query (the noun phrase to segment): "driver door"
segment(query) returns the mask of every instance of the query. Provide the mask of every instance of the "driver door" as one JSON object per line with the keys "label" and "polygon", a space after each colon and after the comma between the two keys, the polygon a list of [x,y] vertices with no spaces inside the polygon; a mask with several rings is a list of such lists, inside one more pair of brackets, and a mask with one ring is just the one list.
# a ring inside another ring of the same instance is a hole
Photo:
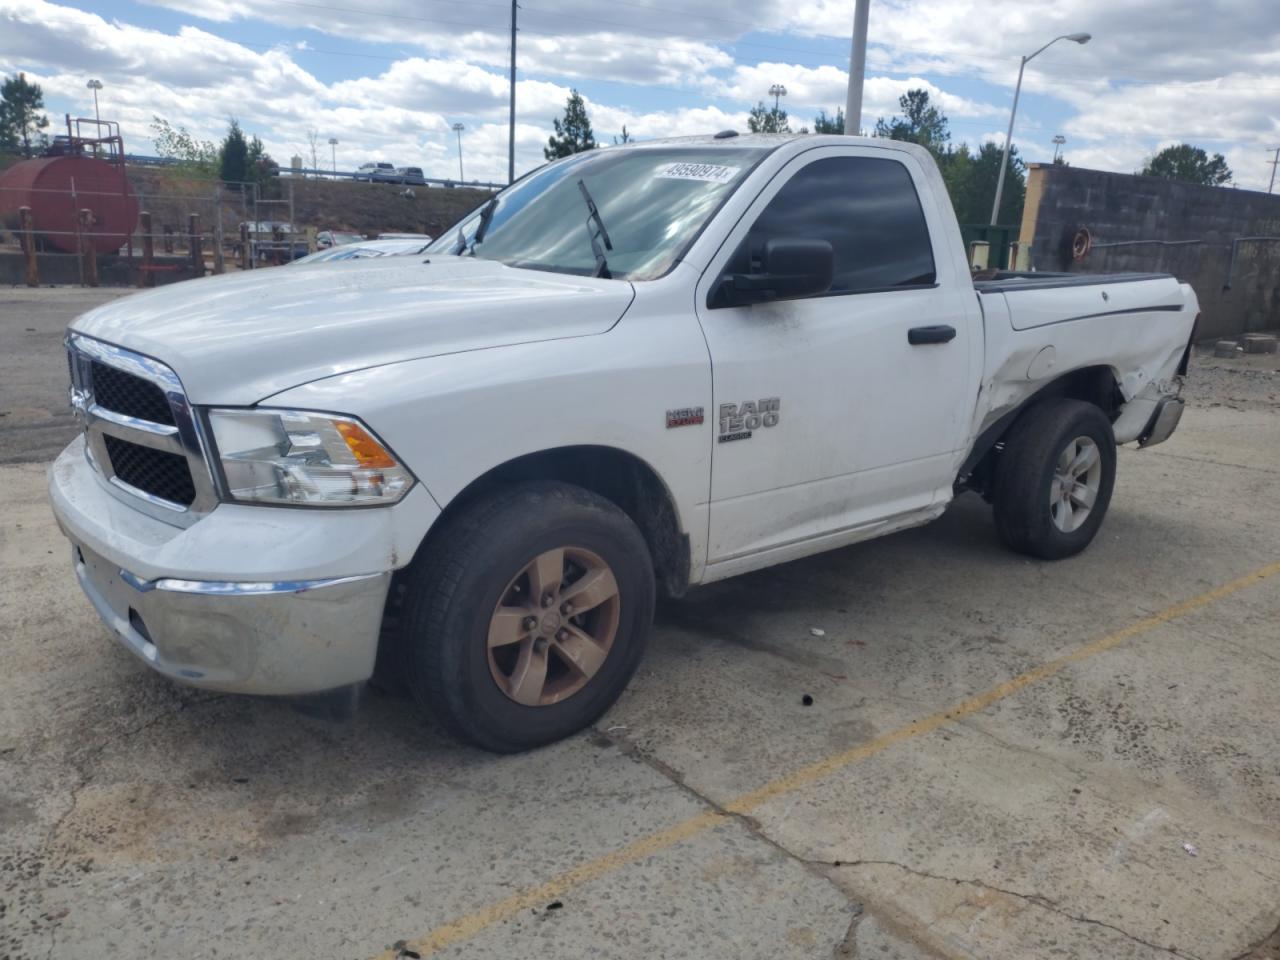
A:
{"label": "driver door", "polygon": [[[904,151],[869,147],[818,147],[793,159],[759,196],[710,263],[697,291],[697,312],[712,356],[715,430],[710,506],[708,573],[725,575],[869,536],[898,517],[927,509],[950,495],[954,452],[962,443],[972,404],[968,396],[971,337],[978,328],[974,298],[957,293],[949,251],[935,249],[934,237],[946,237],[938,210],[920,164]],[[764,241],[777,236],[830,241],[836,258],[833,288],[823,295],[733,307],[716,298],[724,275],[750,271]],[[908,332],[927,325],[955,330],[946,341],[912,345]]]}

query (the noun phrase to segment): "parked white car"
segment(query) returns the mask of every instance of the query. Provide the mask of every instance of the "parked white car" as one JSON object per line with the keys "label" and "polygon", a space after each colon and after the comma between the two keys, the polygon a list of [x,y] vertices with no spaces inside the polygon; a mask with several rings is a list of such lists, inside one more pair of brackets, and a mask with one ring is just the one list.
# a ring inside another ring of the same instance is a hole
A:
{"label": "parked white car", "polygon": [[401,679],[449,730],[491,751],[523,750],[582,730],[614,702],[641,658],[658,590],[667,594],[927,522],[964,490],[992,500],[999,535],[1015,550],[1047,561],[1078,553],[1095,537],[1113,494],[1117,443],[1158,444],[1173,431],[1198,302],[1172,277],[1011,274],[974,284],[942,177],[923,148],[886,139],[718,135],[583,153],[545,166],[501,192],[416,258],[379,258],[338,270],[254,271],[163,287],[103,305],[75,320],[69,332],[73,404],[86,429],[50,469],[51,499],[86,594],[122,643],[160,674],[198,687],[263,694],[302,694],[362,683],[374,673]]}
{"label": "parked white car", "polygon": [[371,162],[363,163],[358,169],[355,179],[373,182],[401,183],[401,177],[394,165],[388,162]]}
{"label": "parked white car", "polygon": [[366,238],[360,233],[324,230],[317,233],[316,240],[317,249],[324,250],[343,245],[362,242]]}
{"label": "parked white car", "polygon": [[423,252],[430,243],[431,238],[425,237],[416,239],[380,239],[373,241],[363,240],[323,249],[294,261],[293,265],[393,256],[406,256]]}

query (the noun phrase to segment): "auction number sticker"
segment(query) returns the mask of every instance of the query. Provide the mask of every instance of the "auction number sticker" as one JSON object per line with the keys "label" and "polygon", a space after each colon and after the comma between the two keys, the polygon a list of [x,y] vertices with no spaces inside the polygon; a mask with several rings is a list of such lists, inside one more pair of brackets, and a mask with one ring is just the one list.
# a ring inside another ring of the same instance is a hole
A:
{"label": "auction number sticker", "polygon": [[682,162],[674,162],[666,165],[658,170],[656,178],[690,180],[724,184],[731,182],[739,172],[740,167],[711,164]]}

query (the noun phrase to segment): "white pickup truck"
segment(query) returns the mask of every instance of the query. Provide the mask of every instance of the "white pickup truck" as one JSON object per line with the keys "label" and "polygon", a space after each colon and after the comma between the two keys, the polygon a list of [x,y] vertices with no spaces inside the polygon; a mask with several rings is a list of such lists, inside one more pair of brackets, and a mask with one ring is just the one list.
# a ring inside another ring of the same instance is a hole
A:
{"label": "white pickup truck", "polygon": [[1011,548],[1049,561],[1078,553],[1094,538],[1112,497],[1117,443],[1156,444],[1171,435],[1183,407],[1178,396],[1198,308],[1193,291],[1169,276],[1010,274],[974,283],[943,182],[925,150],[891,140],[820,136],[738,136],[730,133],[591,151],[540,168],[497,195],[418,256],[265,270],[182,283],[115,301],[77,318],[68,331],[72,402],[85,428],[50,469],[51,499],[85,593],[119,639],[151,667],[182,683],[218,690],[291,695],[350,689],[376,674],[401,679],[451,732],[490,750],[515,751],[552,741],[589,725],[618,697],[642,655],[657,591],[679,596],[686,588],[921,524],[940,515],[956,494],[973,490],[992,502],[998,531]]}

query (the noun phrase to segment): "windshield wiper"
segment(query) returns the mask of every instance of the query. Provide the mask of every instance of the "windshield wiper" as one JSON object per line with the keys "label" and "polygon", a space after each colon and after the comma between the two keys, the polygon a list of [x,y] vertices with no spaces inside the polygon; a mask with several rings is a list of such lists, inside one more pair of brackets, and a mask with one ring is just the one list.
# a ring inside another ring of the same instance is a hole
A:
{"label": "windshield wiper", "polygon": [[475,246],[482,242],[493,217],[499,197],[495,194],[486,204],[481,212],[478,226],[472,240],[471,247],[473,251]]}
{"label": "windshield wiper", "polygon": [[497,194],[485,204],[480,213],[478,225],[469,245],[466,239],[462,225],[459,225],[455,243],[451,250],[451,255],[459,256],[470,251],[474,256],[474,247],[483,240],[492,219],[498,200]]}
{"label": "windshield wiper", "polygon": [[597,207],[590,194],[583,179],[579,179],[578,185],[589,210],[589,217],[586,223],[596,264],[594,277],[611,278],[604,251],[613,249],[611,242]]}

